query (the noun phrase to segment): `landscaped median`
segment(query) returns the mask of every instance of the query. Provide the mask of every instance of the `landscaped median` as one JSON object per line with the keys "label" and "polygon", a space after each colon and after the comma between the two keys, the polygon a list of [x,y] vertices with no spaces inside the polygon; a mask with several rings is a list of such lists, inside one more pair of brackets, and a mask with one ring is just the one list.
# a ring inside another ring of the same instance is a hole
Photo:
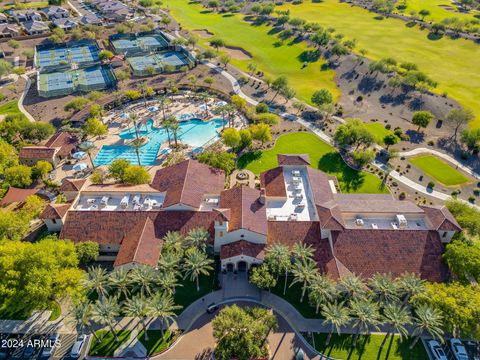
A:
{"label": "landscaped median", "polygon": [[268,150],[247,153],[240,157],[237,164],[239,168],[245,168],[257,174],[277,166],[277,154],[308,154],[311,162],[311,167],[315,168],[337,177],[342,192],[351,193],[388,193],[388,189],[379,178],[372,174],[367,172],[354,170],[345,163],[339,153],[330,145],[321,140],[319,137],[311,133],[303,132],[289,133],[278,138],[273,148]]}

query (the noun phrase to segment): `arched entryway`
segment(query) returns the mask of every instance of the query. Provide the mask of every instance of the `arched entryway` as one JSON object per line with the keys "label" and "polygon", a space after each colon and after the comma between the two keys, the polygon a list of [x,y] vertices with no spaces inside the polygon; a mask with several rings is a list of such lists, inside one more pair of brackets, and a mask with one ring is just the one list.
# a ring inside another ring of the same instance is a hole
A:
{"label": "arched entryway", "polygon": [[237,268],[239,272],[246,272],[248,268],[247,262],[245,261],[239,261],[237,264]]}
{"label": "arched entryway", "polygon": [[232,263],[228,263],[226,267],[226,270],[229,272],[233,272],[234,270],[234,264]]}

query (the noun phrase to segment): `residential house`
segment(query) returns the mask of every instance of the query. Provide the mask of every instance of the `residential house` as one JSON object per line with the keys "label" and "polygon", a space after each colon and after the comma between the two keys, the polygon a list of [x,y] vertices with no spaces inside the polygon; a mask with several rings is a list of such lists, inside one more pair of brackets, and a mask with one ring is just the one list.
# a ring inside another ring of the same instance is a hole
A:
{"label": "residential house", "polygon": [[0,13],[0,24],[4,24],[8,22],[8,18],[6,14],[2,13]]}
{"label": "residential house", "polygon": [[40,215],[39,218],[43,220],[48,229],[49,232],[59,232],[62,227],[64,222],[64,218],[71,204],[58,204],[52,203],[47,205]]}
{"label": "residential house", "polygon": [[23,26],[25,30],[28,35],[37,35],[46,33],[50,31],[49,27],[45,22],[41,21],[34,20],[32,21],[28,21],[23,23]]}
{"label": "residential house", "polygon": [[13,18],[19,23],[24,23],[30,21],[42,21],[42,17],[40,13],[35,10],[31,9],[27,9],[29,10],[14,10],[10,13]]}
{"label": "residential house", "polygon": [[113,0],[108,0],[104,1],[99,1],[95,3],[96,8],[98,9],[107,20],[118,21],[125,21],[132,18],[134,14],[134,12],[131,8],[119,1]]}
{"label": "residential house", "polygon": [[73,19],[69,18],[57,18],[59,19],[54,19],[52,22],[54,26],[67,31],[72,30],[72,29],[77,27],[78,26],[77,22]]}
{"label": "residential house", "polygon": [[20,149],[19,156],[20,162],[31,166],[35,165],[40,160],[47,161],[51,163],[54,168],[56,167],[69,156],[78,144],[77,138],[68,133],[63,131],[55,134],[48,140],[44,146],[27,146]]}
{"label": "residential house", "polygon": [[102,25],[102,19],[101,19],[97,16],[91,13],[88,13],[84,15],[73,19],[77,24],[82,25]]}
{"label": "residential house", "polygon": [[79,193],[86,181],[86,179],[70,179],[66,178],[68,179],[64,179],[59,189],[59,190],[66,198],[68,202],[75,200],[75,199]]}
{"label": "residential house", "polygon": [[52,21],[56,19],[68,18],[69,16],[69,11],[66,9],[59,6],[51,6],[41,9],[41,11],[45,16],[47,18]]}
{"label": "residential house", "polygon": [[11,24],[0,24],[0,38],[8,38],[20,36],[21,32],[21,30],[17,25]]}
{"label": "residential house", "polygon": [[185,235],[193,228],[202,227],[209,231],[214,251],[220,258],[223,271],[247,271],[252,265],[262,264],[267,246],[277,243],[290,247],[299,242],[314,248],[314,258],[320,271],[334,278],[340,278],[353,273],[366,278],[378,273],[390,272],[395,278],[405,272],[413,272],[430,281],[444,281],[449,274],[441,259],[445,244],[451,241],[453,235],[461,229],[446,207],[418,206],[412,202],[396,200],[390,195],[376,194],[337,194],[334,180],[322,172],[311,168],[308,156],[290,155],[278,155],[279,166],[261,174],[261,189],[254,189],[243,185],[224,190],[224,173],[194,160],[186,160],[180,163],[157,171],[151,184],[131,187],[119,185],[83,185],[66,214],[50,215],[47,219],[54,217],[63,224],[60,236],[78,243],[89,240],[99,242],[101,251],[101,259],[114,261],[114,266],[130,268],[139,264],[156,266],[160,255],[164,236],[169,231],[177,231]]}

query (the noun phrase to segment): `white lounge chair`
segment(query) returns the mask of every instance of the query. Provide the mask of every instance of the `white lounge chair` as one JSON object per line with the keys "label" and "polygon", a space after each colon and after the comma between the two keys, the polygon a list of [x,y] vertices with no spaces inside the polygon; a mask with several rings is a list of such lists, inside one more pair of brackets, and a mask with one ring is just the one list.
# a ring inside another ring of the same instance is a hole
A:
{"label": "white lounge chair", "polygon": [[300,175],[300,171],[296,170],[292,170],[292,172],[291,172],[294,177],[299,177]]}
{"label": "white lounge chair", "polygon": [[132,203],[133,205],[137,205],[141,203],[140,202],[141,196],[139,195],[135,195],[133,198]]}
{"label": "white lounge chair", "polygon": [[111,198],[108,196],[103,196],[100,203],[103,206],[107,206],[108,204],[108,200]]}
{"label": "white lounge chair", "polygon": [[129,201],[129,196],[127,195],[125,196],[121,199],[120,205],[121,207],[122,208],[124,209],[128,207]]}

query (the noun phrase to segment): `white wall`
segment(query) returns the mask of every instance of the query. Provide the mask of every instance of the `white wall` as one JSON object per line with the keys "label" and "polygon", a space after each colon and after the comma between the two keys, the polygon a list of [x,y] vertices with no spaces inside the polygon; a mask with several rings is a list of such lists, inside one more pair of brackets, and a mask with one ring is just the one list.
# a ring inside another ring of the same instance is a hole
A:
{"label": "white wall", "polygon": [[47,227],[49,232],[60,232],[63,225],[63,221],[60,219],[55,219],[55,221],[52,219],[45,219],[43,220]]}
{"label": "white wall", "polygon": [[227,264],[229,263],[233,263],[234,265],[234,270],[237,270],[237,266],[238,262],[243,261],[247,262],[247,270],[250,269],[251,265],[255,264],[260,265],[263,261],[252,257],[243,255],[238,255],[240,256],[229,257],[231,258],[222,259],[221,262],[222,270],[226,270],[227,268]]}
{"label": "white wall", "polygon": [[[216,225],[215,230],[214,250],[216,253],[220,252],[221,246],[227,244],[235,242],[241,240],[245,240],[252,243],[259,244],[266,244],[266,236],[261,234],[256,233],[248,230],[242,229],[229,232],[225,231],[223,227],[217,227]],[[223,237],[221,233],[221,232],[223,231]]]}
{"label": "white wall", "polygon": [[455,233],[455,231],[443,231],[439,230],[438,233],[443,244],[444,243],[449,243],[452,239]]}

